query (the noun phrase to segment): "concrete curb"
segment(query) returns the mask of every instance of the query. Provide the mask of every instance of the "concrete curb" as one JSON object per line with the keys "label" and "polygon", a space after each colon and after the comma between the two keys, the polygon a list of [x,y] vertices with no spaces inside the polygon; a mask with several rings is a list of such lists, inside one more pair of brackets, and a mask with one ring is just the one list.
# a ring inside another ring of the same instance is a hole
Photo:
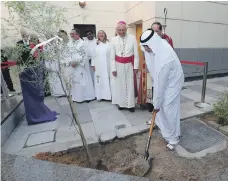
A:
{"label": "concrete curb", "polygon": [[219,128],[219,131],[225,135],[228,136],[228,125],[224,126],[220,126]]}
{"label": "concrete curb", "polygon": [[206,114],[210,114],[214,112],[215,111],[206,111],[208,112],[203,112],[203,113],[191,116],[180,119],[180,121],[182,121],[196,117],[196,118],[206,115]]}
{"label": "concrete curb", "polygon": [[[228,136],[228,125],[223,126],[213,121],[202,121],[205,123],[210,127],[216,130],[217,130],[223,134],[227,136]],[[213,113],[213,111],[209,113],[207,113],[204,115],[208,114]]]}

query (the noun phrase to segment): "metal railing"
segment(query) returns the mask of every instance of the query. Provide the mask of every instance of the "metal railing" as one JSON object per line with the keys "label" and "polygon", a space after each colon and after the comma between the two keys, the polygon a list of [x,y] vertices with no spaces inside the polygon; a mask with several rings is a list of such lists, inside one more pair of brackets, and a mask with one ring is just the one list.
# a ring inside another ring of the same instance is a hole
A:
{"label": "metal railing", "polygon": [[194,105],[199,108],[209,108],[211,105],[210,104],[205,102],[206,90],[207,82],[208,66],[208,62],[195,62],[182,60],[181,63],[184,64],[190,65],[203,66],[204,68],[203,79],[202,86],[201,97],[201,101],[199,102],[195,102],[195,104]]}

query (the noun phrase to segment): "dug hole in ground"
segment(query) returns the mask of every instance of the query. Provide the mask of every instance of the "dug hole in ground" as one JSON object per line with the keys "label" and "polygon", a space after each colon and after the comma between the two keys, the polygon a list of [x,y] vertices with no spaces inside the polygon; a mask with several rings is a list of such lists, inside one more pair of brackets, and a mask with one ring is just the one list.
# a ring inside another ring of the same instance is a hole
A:
{"label": "dug hole in ground", "polygon": [[[221,180],[220,177],[224,172],[228,172],[228,148],[222,151],[213,154],[209,154],[201,159],[189,159],[178,156],[175,151],[165,151],[165,143],[162,138],[158,131],[159,130],[154,130],[152,138],[149,152],[152,157],[154,157],[151,168],[145,176],[153,180],[158,179],[168,181],[205,181],[203,180],[212,181]],[[139,157],[143,157],[146,142],[148,137],[148,133],[142,133],[142,134],[133,136],[120,140],[116,140],[111,143],[103,144],[105,145],[95,146],[90,148],[91,152],[92,152],[93,160],[97,162],[97,169],[107,171],[133,175],[130,168],[132,168],[134,160]],[[73,152],[43,153],[39,153],[34,157],[38,159],[61,163],[65,164],[76,165],[83,167],[88,167],[88,163],[86,158],[85,151],[81,149]]]}

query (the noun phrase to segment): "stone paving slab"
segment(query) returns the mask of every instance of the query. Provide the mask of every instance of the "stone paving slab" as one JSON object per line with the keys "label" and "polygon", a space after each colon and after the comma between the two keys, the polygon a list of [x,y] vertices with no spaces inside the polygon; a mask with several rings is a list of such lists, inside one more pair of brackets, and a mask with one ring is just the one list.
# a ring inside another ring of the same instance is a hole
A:
{"label": "stone paving slab", "polygon": [[[60,114],[65,114],[71,117],[72,119],[72,115],[71,112],[70,107],[66,98],[65,97],[57,98],[48,97],[48,98],[45,103],[46,103],[46,105],[54,110]],[[74,105],[77,111],[77,115],[80,123],[83,124],[85,123],[92,122],[92,118],[89,110],[88,103],[84,103],[78,104],[79,103],[74,103]]]}
{"label": "stone paving slab", "polygon": [[[206,95],[211,96],[209,97],[217,98],[219,96],[219,92],[214,90],[207,87],[206,90]],[[198,85],[194,85],[192,86],[186,86],[187,89],[193,90],[199,92],[203,91],[202,90],[202,86]]]}
{"label": "stone paving slab", "polygon": [[[190,99],[196,101],[194,102],[201,101],[201,92],[199,92],[192,90],[188,89],[184,89],[183,91],[182,89],[181,95],[182,95]],[[205,97],[205,101],[211,103],[215,101],[217,99],[212,97],[211,97],[207,95]]]}
{"label": "stone paving slab", "polygon": [[180,118],[183,119],[191,117],[196,115],[203,114],[204,112],[204,110],[202,110],[194,106],[194,101],[190,101],[192,102],[188,102],[180,105]]}
{"label": "stone paving slab", "polygon": [[223,85],[223,86],[217,84],[211,83],[207,83],[207,88],[209,88],[214,90],[220,93],[226,91],[228,91],[228,82],[227,85]]}
{"label": "stone paving slab", "polygon": [[122,112],[117,109],[114,109],[110,107],[106,107],[108,108],[99,108],[90,110],[91,114],[93,118],[93,122],[97,133],[99,135],[102,133],[113,130],[116,130],[116,126],[119,125],[124,125],[127,127],[128,127],[132,126],[130,122],[126,119],[122,113]]}
{"label": "stone paving slab", "polygon": [[114,109],[118,108],[110,102],[112,101],[99,101],[93,100],[95,101],[91,101],[88,105],[88,106],[90,110],[102,108],[114,108],[112,109],[116,108]]}
{"label": "stone paving slab", "polygon": [[192,102],[192,99],[190,99],[182,95],[181,94],[180,101],[181,105],[183,103]]}
{"label": "stone paving slab", "polygon": [[227,81],[225,80],[218,80],[217,79],[216,84],[218,84],[222,86],[227,86]]}
{"label": "stone paving slab", "polygon": [[107,142],[111,141],[115,138],[117,137],[117,130],[110,130],[112,131],[105,132],[100,134],[99,139],[100,142]]}
{"label": "stone paving slab", "polygon": [[201,122],[194,118],[192,119],[186,120],[181,123],[181,130],[182,140],[181,138],[180,146],[181,146],[189,152],[192,153],[196,153],[209,148],[214,145],[218,144],[227,139],[226,138],[226,137],[221,134],[217,131],[209,127],[205,124]]}
{"label": "stone paving slab", "polygon": [[131,126],[133,127],[122,128],[124,129],[117,130],[117,137],[120,138],[124,138],[128,136],[130,136],[136,134],[140,132],[140,129],[136,126]]}
{"label": "stone paving slab", "polygon": [[152,113],[148,112],[148,110],[147,109],[143,110],[139,108],[137,109],[136,109],[134,113],[132,113],[127,110],[124,110],[120,112],[124,115],[124,116],[126,119],[127,120],[134,126],[136,125],[140,125],[143,124],[152,117]]}
{"label": "stone paving slab", "polygon": [[75,104],[75,106],[76,108],[79,121],[81,124],[88,123],[93,121],[92,118],[88,105],[88,103],[82,103],[80,104]]}

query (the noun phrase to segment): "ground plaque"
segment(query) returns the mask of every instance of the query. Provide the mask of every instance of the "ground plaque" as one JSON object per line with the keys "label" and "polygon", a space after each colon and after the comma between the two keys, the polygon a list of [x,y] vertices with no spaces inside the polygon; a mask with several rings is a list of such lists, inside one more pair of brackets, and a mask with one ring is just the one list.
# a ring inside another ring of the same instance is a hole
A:
{"label": "ground plaque", "polygon": [[48,130],[50,131],[46,131],[35,133],[29,134],[28,138],[25,144],[24,148],[29,147],[36,146],[42,144],[53,142],[55,141],[55,138],[56,130]]}

